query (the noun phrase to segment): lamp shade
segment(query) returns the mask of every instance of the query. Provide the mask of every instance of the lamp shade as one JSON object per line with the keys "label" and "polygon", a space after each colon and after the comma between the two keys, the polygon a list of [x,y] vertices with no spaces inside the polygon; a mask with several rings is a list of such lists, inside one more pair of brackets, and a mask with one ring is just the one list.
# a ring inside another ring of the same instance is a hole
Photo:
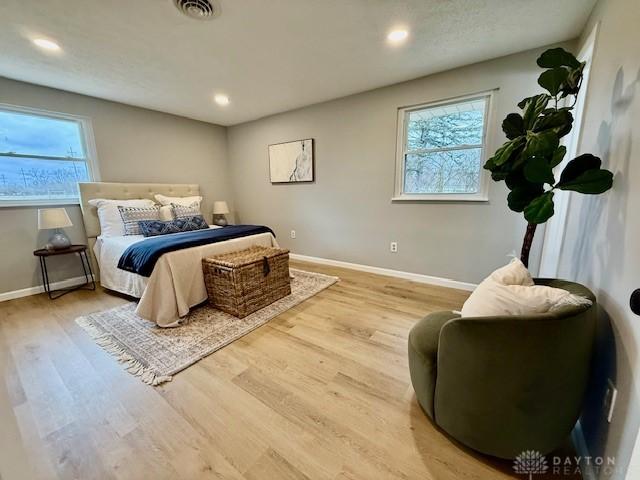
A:
{"label": "lamp shade", "polygon": [[228,214],[229,212],[228,206],[226,202],[227,201],[215,201],[213,205],[213,214],[220,215]]}
{"label": "lamp shade", "polygon": [[65,208],[50,208],[46,209],[38,209],[38,228],[39,230],[60,228],[69,227],[73,225],[67,213]]}

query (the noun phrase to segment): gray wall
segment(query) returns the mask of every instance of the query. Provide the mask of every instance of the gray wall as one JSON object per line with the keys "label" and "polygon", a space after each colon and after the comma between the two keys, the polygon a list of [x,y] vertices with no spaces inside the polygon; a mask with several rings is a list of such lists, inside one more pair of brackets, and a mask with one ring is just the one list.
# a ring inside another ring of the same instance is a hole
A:
{"label": "gray wall", "polygon": [[[538,50],[486,62],[247,123],[228,129],[156,112],[0,78],[0,102],[90,116],[93,121],[102,181],[199,183],[207,202],[225,198],[239,213],[242,221],[273,225],[282,244],[298,253],[475,282],[506,260],[504,255],[520,247],[525,222],[506,208],[504,186],[492,183],[489,203],[392,203],[397,107],[491,89],[499,87],[488,147],[492,152],[504,141],[498,123],[521,98],[537,90],[535,60]],[[640,4],[635,0],[600,0],[585,31],[601,21],[588,96],[580,151],[599,154],[616,175],[614,189],[606,195],[594,197],[573,195],[559,275],[583,282],[596,291],[602,310],[595,372],[582,424],[591,455],[615,456],[619,467],[613,476],[624,479],[640,423],[640,320],[629,311],[628,295],[640,285],[640,196],[633,182],[639,181],[640,57],[636,54],[640,39]],[[36,208],[0,208],[0,293],[39,284],[37,265],[31,251],[44,243],[47,235],[36,232]],[[269,184],[267,144],[309,137],[316,139],[316,183],[301,185],[273,185]],[[601,405],[606,378],[612,378],[620,392],[612,424],[606,423]],[[78,206],[68,207],[74,226],[68,232],[75,242],[85,241]],[[60,278],[79,275],[76,265],[62,260],[56,272]],[[400,253],[390,254],[387,247],[391,240],[399,241]],[[297,240],[289,239],[289,230],[297,230]],[[233,198],[228,182],[229,174],[233,181]],[[532,259],[534,270],[538,260],[537,250]],[[227,144],[231,171],[227,171]]]}
{"label": "gray wall", "polygon": [[[92,120],[102,181],[139,182],[198,183],[206,200],[203,212],[210,212],[213,200],[224,199],[231,201],[228,180],[225,128],[184,118],[12,80],[0,77],[0,103],[5,103],[87,116]],[[10,208],[0,206],[0,293],[40,285],[38,265],[31,251],[45,244],[48,234],[37,230],[37,208],[31,207]],[[67,257],[52,259],[52,273],[57,280],[81,275],[78,261]],[[67,206],[74,226],[66,231],[74,242],[86,242],[79,206]]]}
{"label": "gray wall", "polygon": [[[491,153],[505,141],[500,124],[505,115],[514,110],[521,99],[539,91],[536,81],[539,71],[535,61],[541,49],[501,58],[273,116],[228,128],[228,147],[236,207],[242,222],[268,224],[274,228],[281,244],[296,253],[448,278],[468,282],[479,282],[493,269],[507,262],[506,255],[520,248],[525,227],[522,216],[507,210],[505,185],[492,183],[488,203],[393,203],[397,112],[398,107],[443,99],[498,88],[489,135],[488,149]],[[313,184],[271,185],[269,181],[267,145],[309,137],[315,138],[316,180]],[[389,253],[389,241],[399,241],[399,253]],[[538,261],[538,251],[534,250],[531,263],[535,271]],[[288,238],[293,228],[298,233],[295,240]],[[537,235],[538,242],[544,235],[541,228]]]}
{"label": "gray wall", "polygon": [[[594,374],[586,409],[581,421],[591,455],[614,456],[620,469],[613,474],[614,478],[624,478],[624,468],[629,464],[640,421],[640,318],[629,310],[629,296],[633,290],[640,287],[640,129],[640,57],[637,52],[640,41],[640,3],[636,0],[601,0],[594,11],[585,31],[586,36],[596,23],[600,22],[587,98],[580,152],[590,152],[600,156],[605,166],[614,172],[614,188],[602,196],[573,195],[570,203],[566,235],[561,258],[560,275],[586,284],[595,292],[602,309]],[[606,422],[602,403],[607,378],[611,378],[620,390],[612,424]],[[640,479],[640,459],[636,459],[636,473],[629,473],[628,478]]]}

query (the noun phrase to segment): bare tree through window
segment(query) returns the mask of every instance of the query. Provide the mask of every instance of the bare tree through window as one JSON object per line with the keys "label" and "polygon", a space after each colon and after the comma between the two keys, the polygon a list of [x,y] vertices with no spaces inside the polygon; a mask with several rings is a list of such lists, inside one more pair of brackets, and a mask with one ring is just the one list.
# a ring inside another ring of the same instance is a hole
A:
{"label": "bare tree through window", "polygon": [[478,193],[480,186],[480,175],[484,141],[485,113],[487,106],[486,96],[482,98],[444,105],[414,109],[405,112],[404,164],[403,193],[415,194]]}

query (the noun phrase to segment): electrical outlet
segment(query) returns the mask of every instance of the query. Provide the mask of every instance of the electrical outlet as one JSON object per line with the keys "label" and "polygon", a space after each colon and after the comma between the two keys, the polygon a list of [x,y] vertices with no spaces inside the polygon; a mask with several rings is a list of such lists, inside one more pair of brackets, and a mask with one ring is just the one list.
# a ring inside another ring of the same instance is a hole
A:
{"label": "electrical outlet", "polygon": [[395,253],[399,252],[398,251],[398,243],[396,242],[391,242],[390,245],[390,252]]}
{"label": "electrical outlet", "polygon": [[290,234],[290,238],[293,239],[297,238],[296,237],[296,232],[295,230],[291,230]]}
{"label": "electrical outlet", "polygon": [[607,422],[611,423],[613,416],[616,401],[617,397],[617,390],[611,379],[607,379],[607,386],[604,397],[603,404],[603,410],[607,417]]}

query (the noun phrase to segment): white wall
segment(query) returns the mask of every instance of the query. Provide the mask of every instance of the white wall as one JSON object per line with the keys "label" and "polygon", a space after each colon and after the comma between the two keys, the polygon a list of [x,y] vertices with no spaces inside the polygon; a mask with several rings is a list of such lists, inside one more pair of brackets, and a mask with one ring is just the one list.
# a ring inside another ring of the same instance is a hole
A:
{"label": "white wall", "polygon": [[[506,202],[507,191],[504,185],[491,182],[488,203],[453,202],[429,203],[393,203],[396,142],[397,107],[439,100],[498,88],[494,104],[493,119],[489,126],[488,153],[492,154],[505,140],[500,124],[507,113],[515,111],[520,100],[541,90],[536,81],[540,71],[536,64],[541,49],[505,57],[273,116],[229,128],[228,133],[230,165],[236,204],[241,221],[248,223],[264,223],[273,227],[281,244],[296,253],[477,283],[492,270],[508,261],[507,254],[520,250],[525,229],[523,215],[509,211]],[[310,137],[315,138],[316,180],[314,184],[272,185],[269,181],[267,145]],[[399,242],[399,252],[395,254],[389,252],[389,241]],[[534,248],[531,263],[536,271],[538,255]],[[288,237],[292,228],[298,233],[295,241]],[[544,236],[544,228],[537,231],[538,241]]]}
{"label": "white wall", "polygon": [[[203,211],[210,212],[213,201],[219,199],[231,200],[228,179],[226,151],[226,129],[215,125],[166,114],[12,80],[0,77],[0,103],[10,104],[87,116],[92,120],[102,181],[177,183],[198,183],[206,200]],[[10,208],[0,206],[0,293],[26,288],[40,284],[38,264],[31,252],[46,243],[47,232],[37,232],[37,208],[30,207]],[[51,259],[51,272],[56,280],[82,275],[79,261],[68,257]],[[73,242],[82,243],[86,241],[79,206],[68,206],[68,211],[75,226],[66,230]]]}
{"label": "white wall", "polygon": [[[599,0],[583,36],[588,35],[596,23],[600,22],[587,99],[580,153],[590,152],[602,157],[604,166],[615,173],[612,191],[600,196],[585,196],[572,193],[566,236],[561,257],[560,276],[576,280],[589,286],[596,294],[603,313],[599,328],[594,375],[585,412],[581,421],[591,456],[615,456],[619,468],[614,474],[614,478],[624,478],[624,471],[629,463],[640,423],[640,358],[640,318],[629,310],[629,297],[632,291],[640,286],[640,57],[640,3],[636,0]],[[602,406],[603,396],[607,378],[611,378],[620,390],[612,424],[606,422]]]}

